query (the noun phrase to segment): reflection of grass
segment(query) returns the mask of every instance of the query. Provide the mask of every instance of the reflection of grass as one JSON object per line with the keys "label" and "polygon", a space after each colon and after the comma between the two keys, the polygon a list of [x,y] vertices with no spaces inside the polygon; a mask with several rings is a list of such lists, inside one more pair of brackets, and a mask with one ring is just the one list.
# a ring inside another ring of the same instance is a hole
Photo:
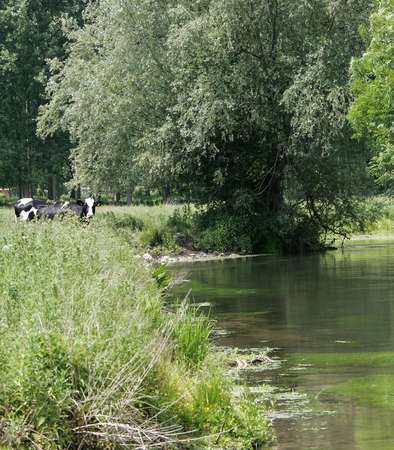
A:
{"label": "reflection of grass", "polygon": [[327,391],[335,394],[353,398],[362,404],[393,409],[394,409],[394,375],[374,375],[372,376],[357,378],[353,378],[348,381],[338,384],[327,389]]}
{"label": "reflection of grass", "polygon": [[319,366],[359,366],[380,367],[394,367],[394,352],[348,352],[344,353],[295,353],[289,356],[288,360],[292,363],[304,363],[313,364]]}
{"label": "reflection of grass", "polygon": [[220,318],[238,318],[242,317],[243,318],[248,317],[252,317],[253,318],[259,316],[266,315],[272,312],[273,311],[267,310],[263,311],[240,312],[232,312],[222,313],[220,314]]}
{"label": "reflection of grass", "polygon": [[187,285],[191,287],[194,294],[199,294],[199,296],[213,298],[229,298],[233,299],[237,297],[253,296],[260,292],[256,289],[250,288],[242,288],[244,289],[237,288],[233,288],[215,287],[211,288],[198,282],[193,282]]}

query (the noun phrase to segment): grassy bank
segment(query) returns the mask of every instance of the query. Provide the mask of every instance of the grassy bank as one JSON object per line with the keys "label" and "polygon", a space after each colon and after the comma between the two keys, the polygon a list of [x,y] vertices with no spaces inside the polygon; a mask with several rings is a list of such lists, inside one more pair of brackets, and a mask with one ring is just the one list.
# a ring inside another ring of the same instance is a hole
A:
{"label": "grassy bank", "polygon": [[57,449],[74,448],[85,449],[148,448],[251,448],[269,439],[270,433],[263,407],[245,392],[234,397],[234,383],[225,372],[221,354],[213,351],[210,336],[212,325],[209,320],[183,303],[178,308],[168,307],[159,286],[161,278],[152,276],[152,269],[135,256],[134,247],[127,242],[136,238],[129,230],[110,223],[111,211],[99,211],[95,221],[88,226],[75,221],[15,224],[11,210],[0,210],[0,449]]}
{"label": "grassy bank", "polygon": [[[248,230],[243,229],[239,230],[231,220],[226,222],[208,223],[202,211],[183,205],[159,205],[154,207],[140,206],[105,206],[100,208],[96,221],[107,225],[123,236],[125,240],[142,253],[147,251],[153,254],[178,254],[186,251],[195,251],[227,253],[235,252],[240,253],[266,252],[279,253],[283,251],[307,251],[308,245],[302,244],[303,240],[308,241],[308,229],[301,229],[287,236],[285,226],[283,230],[278,228],[270,234],[267,226],[268,237],[263,245],[255,248],[248,239]],[[394,238],[394,199],[390,197],[376,196],[365,200],[361,208],[359,217],[355,219],[353,224],[344,229],[346,236],[351,239],[375,239]],[[342,236],[326,236],[329,245],[332,238],[335,244],[339,246],[342,242]],[[312,235],[317,230],[311,230]]]}
{"label": "grassy bank", "polygon": [[[394,198],[390,197],[378,197],[370,199],[370,203],[374,205],[378,212],[375,216],[375,220],[373,220],[366,225],[365,231],[367,234],[380,235],[394,235]],[[360,230],[361,233],[364,230]]]}

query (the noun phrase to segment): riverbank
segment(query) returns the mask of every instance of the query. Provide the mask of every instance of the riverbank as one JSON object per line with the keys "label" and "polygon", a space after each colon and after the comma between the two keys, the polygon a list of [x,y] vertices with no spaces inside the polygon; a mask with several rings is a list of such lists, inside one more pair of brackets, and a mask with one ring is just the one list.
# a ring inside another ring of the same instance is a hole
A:
{"label": "riverbank", "polygon": [[[99,209],[95,220],[111,227],[118,233],[146,259],[160,263],[171,263],[231,259],[257,256],[251,252],[217,251],[204,249],[205,241],[200,239],[201,230],[196,229],[193,219],[193,207],[188,207],[184,205],[158,205],[153,207],[145,206],[104,206]],[[344,241],[344,246],[356,241],[389,240],[394,239],[394,209],[390,198],[378,197],[369,200],[370,207],[381,213],[371,214],[372,222],[364,224],[363,231],[358,230],[348,231],[350,238]],[[273,242],[268,254],[274,254],[280,251]],[[335,242],[334,247],[340,248],[343,242],[339,239]]]}
{"label": "riverbank", "polygon": [[97,220],[87,226],[73,220],[15,224],[11,210],[1,210],[0,215],[0,290],[2,297],[0,304],[0,447],[56,449],[75,447],[111,449],[124,448],[251,448],[271,439],[271,432],[264,405],[240,387],[227,367],[228,356],[214,349],[211,342],[212,322],[185,301],[169,308],[163,291],[168,281],[139,259],[135,247],[125,244],[126,235],[116,231],[104,220]]}

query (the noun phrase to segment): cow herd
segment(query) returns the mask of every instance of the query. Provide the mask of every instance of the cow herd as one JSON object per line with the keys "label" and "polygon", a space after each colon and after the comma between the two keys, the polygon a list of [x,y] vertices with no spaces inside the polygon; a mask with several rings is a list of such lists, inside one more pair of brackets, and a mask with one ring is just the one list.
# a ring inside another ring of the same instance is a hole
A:
{"label": "cow herd", "polygon": [[67,202],[51,204],[43,200],[28,198],[23,198],[17,201],[17,202],[14,206],[15,215],[17,220],[26,221],[30,221],[34,219],[53,219],[56,217],[62,217],[68,214],[75,216],[81,219],[91,219],[95,214],[95,207],[101,203],[90,196],[84,201],[79,200],[75,202]]}

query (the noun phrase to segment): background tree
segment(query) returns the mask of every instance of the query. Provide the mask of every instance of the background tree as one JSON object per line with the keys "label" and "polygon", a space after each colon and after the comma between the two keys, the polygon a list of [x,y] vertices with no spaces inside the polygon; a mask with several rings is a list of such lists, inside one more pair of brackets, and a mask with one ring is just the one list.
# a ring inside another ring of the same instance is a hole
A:
{"label": "background tree", "polygon": [[68,59],[64,62],[53,58],[52,65],[53,76],[46,87],[51,103],[42,108],[38,131],[46,137],[55,133],[59,128],[70,133],[76,146],[72,154],[74,165],[74,183],[84,183],[101,190],[122,191],[130,189],[146,177],[136,165],[139,139],[149,130],[155,129],[165,116],[170,94],[169,80],[170,68],[163,57],[166,38],[170,21],[168,12],[171,2],[146,0],[140,2],[115,0],[91,4],[85,11],[85,26],[78,30],[71,30],[67,37],[72,42]]}
{"label": "background tree", "polygon": [[65,14],[75,17],[80,15],[82,4],[80,0],[69,0],[61,2],[55,2],[48,0],[4,0],[0,7],[0,87],[2,94],[2,101],[0,105],[0,185],[13,187],[17,187],[18,196],[31,195],[37,186],[46,187],[51,198],[57,195],[56,191],[63,181],[70,177],[68,158],[69,142],[65,135],[58,134],[44,144],[36,136],[36,121],[39,105],[43,103],[43,94],[48,72],[45,59],[64,54],[63,46],[65,39],[61,29],[60,17]]}
{"label": "background tree", "polygon": [[394,170],[394,34],[394,0],[384,0],[379,3],[377,8],[371,16],[369,27],[363,27],[363,35],[368,47],[366,52],[359,58],[354,59],[351,66],[352,78],[352,86],[355,98],[349,113],[349,117],[357,138],[365,137],[374,154],[370,166],[379,183],[386,188],[393,188]]}

